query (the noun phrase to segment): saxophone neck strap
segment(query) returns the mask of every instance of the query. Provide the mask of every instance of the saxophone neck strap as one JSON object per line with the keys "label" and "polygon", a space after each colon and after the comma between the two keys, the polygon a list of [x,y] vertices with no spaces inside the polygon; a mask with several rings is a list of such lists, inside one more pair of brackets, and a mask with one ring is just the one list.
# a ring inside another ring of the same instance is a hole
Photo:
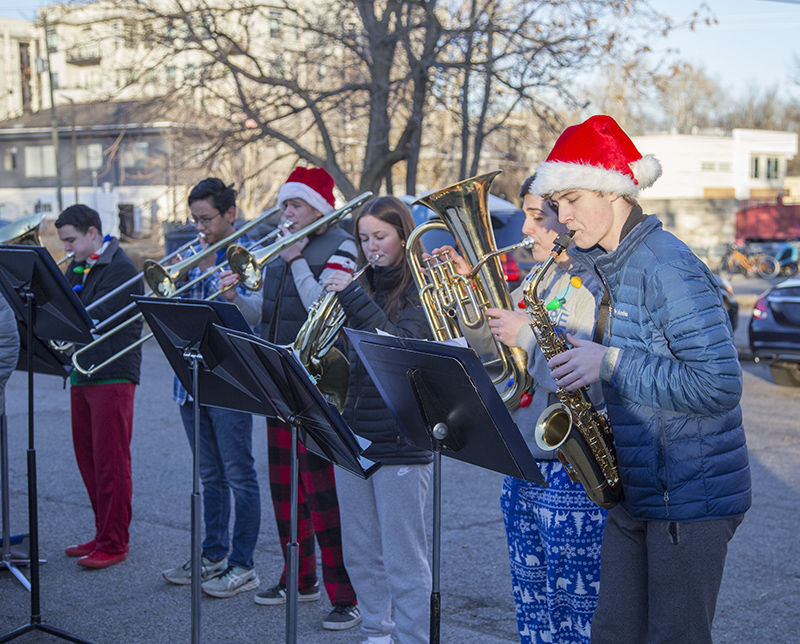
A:
{"label": "saxophone neck strap", "polygon": [[610,307],[610,296],[607,288],[605,288],[600,303],[598,313],[596,320],[593,338],[593,343],[602,344],[608,322],[609,311]]}

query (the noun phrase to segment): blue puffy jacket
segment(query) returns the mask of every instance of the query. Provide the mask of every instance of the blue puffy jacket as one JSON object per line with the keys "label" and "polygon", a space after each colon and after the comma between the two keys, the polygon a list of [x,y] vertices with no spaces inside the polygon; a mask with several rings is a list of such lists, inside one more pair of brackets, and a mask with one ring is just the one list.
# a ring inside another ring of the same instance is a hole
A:
{"label": "blue puffy jacket", "polygon": [[[751,503],[750,471],[740,404],[742,375],[728,320],[717,285],[705,265],[675,236],[663,230],[658,217],[648,216],[632,228],[612,253],[596,248],[573,254],[593,266],[611,296],[608,330],[603,343],[620,349],[609,380],[602,385],[612,427],[625,497],[621,505],[634,519],[689,521],[742,515]],[[638,206],[632,215],[642,216]]]}

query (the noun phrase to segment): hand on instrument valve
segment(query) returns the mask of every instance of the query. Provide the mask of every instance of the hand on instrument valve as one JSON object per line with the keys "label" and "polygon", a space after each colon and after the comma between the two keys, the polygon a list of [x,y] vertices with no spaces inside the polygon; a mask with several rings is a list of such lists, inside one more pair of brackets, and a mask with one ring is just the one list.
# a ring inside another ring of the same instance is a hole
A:
{"label": "hand on instrument valve", "polygon": [[431,254],[423,253],[422,258],[424,259],[441,254],[448,253],[448,258],[453,261],[454,266],[457,273],[463,275],[469,275],[471,268],[468,263],[452,246],[445,245],[443,246],[432,250]]}
{"label": "hand on instrument valve", "polygon": [[509,347],[516,347],[516,339],[519,332],[529,321],[528,315],[521,311],[510,311],[498,308],[490,307],[485,312],[488,318],[488,324],[495,339],[500,342]]}
{"label": "hand on instrument valve", "polygon": [[567,391],[573,391],[592,384],[600,380],[602,362],[608,347],[586,340],[578,339],[567,333],[566,339],[574,348],[558,354],[547,363],[551,370],[551,374],[560,387]]}
{"label": "hand on instrument valve", "polygon": [[[280,253],[281,258],[288,263],[293,261],[302,257],[302,252],[309,242],[309,237],[303,237],[291,246],[290,246]],[[279,224],[279,228],[281,232],[281,237],[287,237],[290,233],[289,229],[283,224]]]}
{"label": "hand on instrument valve", "polygon": [[238,283],[239,279],[237,274],[229,270],[222,270],[219,276],[218,285],[219,290],[226,289],[222,294],[223,298],[227,301],[232,303],[236,301],[238,297],[238,293],[236,288],[231,286],[232,285]]}
{"label": "hand on instrument valve", "polygon": [[323,286],[327,291],[340,292],[346,288],[353,280],[353,274],[345,271],[336,270],[323,282]]}

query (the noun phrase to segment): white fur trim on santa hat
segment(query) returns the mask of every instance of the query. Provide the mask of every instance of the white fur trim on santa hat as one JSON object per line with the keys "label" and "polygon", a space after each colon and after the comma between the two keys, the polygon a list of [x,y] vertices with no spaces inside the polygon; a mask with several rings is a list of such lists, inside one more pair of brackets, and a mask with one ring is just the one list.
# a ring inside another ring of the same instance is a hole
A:
{"label": "white fur trim on santa hat", "polygon": [[279,191],[278,199],[278,203],[281,209],[285,209],[285,202],[290,199],[294,198],[298,198],[302,199],[311,206],[320,212],[323,216],[333,212],[334,207],[330,204],[318,193],[306,184],[298,182],[288,182],[283,184]]}
{"label": "white fur trim on santa hat", "polygon": [[572,189],[583,189],[606,194],[616,194],[637,197],[640,189],[649,188],[661,175],[661,165],[653,155],[647,155],[631,163],[630,167],[636,181],[622,173],[599,166],[587,164],[550,161],[541,163],[537,169],[535,178],[529,190],[533,194],[546,196]]}

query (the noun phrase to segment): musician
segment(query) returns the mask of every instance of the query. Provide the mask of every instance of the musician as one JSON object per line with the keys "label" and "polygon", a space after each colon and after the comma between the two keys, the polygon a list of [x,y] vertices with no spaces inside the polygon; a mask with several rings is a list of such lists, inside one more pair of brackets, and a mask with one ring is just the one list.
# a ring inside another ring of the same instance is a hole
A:
{"label": "musician", "polygon": [[[125,560],[129,545],[129,529],[132,513],[132,489],[130,445],[132,436],[134,393],[140,377],[141,349],[137,347],[89,377],[72,370],[70,394],[73,443],[76,459],[95,516],[94,537],[86,542],[65,548],[66,555],[76,557],[79,565],[92,568],[105,568]],[[54,224],[66,251],[75,253],[66,271],[66,278],[81,301],[87,306],[138,274],[137,269],[114,237],[103,235],[99,214],[88,206],[77,204],[64,209]],[[135,342],[141,334],[142,322],[138,320],[88,352],[86,358],[90,364],[98,364]],[[137,281],[91,311],[93,317],[101,321],[129,304],[130,295],[143,295],[142,282]]]}
{"label": "musician", "polygon": [[[260,582],[254,567],[254,554],[260,526],[260,494],[252,451],[252,415],[246,412],[200,405],[199,474],[203,485],[203,505],[205,532],[202,548],[202,592],[212,597],[227,598],[258,588]],[[189,194],[188,205],[198,233],[198,242],[192,251],[197,252],[235,234],[236,204],[236,189],[217,178],[207,178],[196,185]],[[236,302],[250,326],[255,328],[260,320],[261,293],[248,291],[241,284],[219,297]],[[227,271],[225,275],[215,272],[184,293],[184,297],[206,299],[221,288],[236,281],[236,276]],[[194,449],[194,407],[189,395],[176,378],[173,398],[179,404],[180,414],[190,445]],[[183,565],[163,571],[162,575],[169,582],[180,585],[191,585],[191,559]],[[227,248],[207,257],[189,271],[188,278],[191,282],[209,269],[225,260]],[[232,540],[228,532],[231,512],[231,492],[233,496],[235,515]],[[253,244],[247,235],[240,235],[235,242],[247,246]]]}
{"label": "musician", "polygon": [[[349,349],[350,372],[349,387],[343,417],[353,431],[372,443],[363,455],[382,464],[381,468],[366,481],[344,471],[337,480],[345,563],[358,596],[363,621],[362,630],[369,636],[365,644],[391,644],[393,637],[404,644],[428,643],[429,607],[432,578],[428,561],[424,513],[425,501],[432,474],[432,455],[401,438],[394,419],[352,345]],[[359,262],[362,266],[369,256],[371,265],[356,283],[347,271],[335,271],[323,284],[328,290],[336,292],[347,318],[347,327],[374,332],[378,329],[397,336],[429,338],[431,334],[405,255],[406,241],[415,224],[407,206],[395,196],[374,197],[365,204],[355,221],[355,231],[359,244]]]}
{"label": "musician", "polygon": [[643,157],[614,120],[607,116],[595,116],[565,131],[538,170],[531,191],[551,198],[558,204],[559,220],[575,231],[576,259],[601,276],[607,290],[601,302],[598,324],[603,333],[603,344],[573,338],[574,348],[550,359],[553,376],[567,391],[601,381],[613,431],[624,494],[621,504],[610,511],[603,540],[600,595],[592,630],[592,644],[676,643],[709,644],[728,543],[751,503],[750,471],[740,405],[742,374],[728,319],[712,274],[684,243],[664,230],[656,215],[645,215],[636,198],[639,190],[651,186],[662,172],[654,156]]}
{"label": "musician", "polygon": [[[316,601],[321,597],[316,569],[315,536],[321,550],[323,581],[333,608],[322,624],[327,630],[344,630],[357,625],[361,620],[354,591],[343,562],[339,511],[332,463],[308,451],[300,444],[299,449],[298,539],[299,547],[299,602]],[[306,319],[308,309],[323,292],[323,282],[336,270],[354,271],[357,248],[352,236],[337,224],[325,226],[285,249],[277,260],[267,265],[264,276],[261,336],[271,342],[282,345],[292,344]],[[279,190],[278,202],[287,220],[292,221],[294,233],[334,211],[333,179],[324,169],[297,167]],[[290,537],[291,431],[282,421],[268,418],[267,422],[270,487],[281,547],[285,556]],[[255,602],[262,605],[278,605],[286,602],[286,566],[275,586],[256,594]]]}
{"label": "musician", "polygon": [[[494,338],[507,346],[523,348],[528,354],[528,370],[533,379],[532,390],[523,395],[520,408],[512,412],[512,417],[526,441],[546,482],[546,487],[508,476],[504,480],[501,503],[507,537],[512,586],[521,644],[548,642],[555,644],[588,644],[592,617],[597,602],[600,571],[600,549],[607,512],[590,501],[582,485],[571,480],[555,451],[545,451],[537,446],[534,431],[539,415],[550,405],[559,402],[547,362],[530,327],[528,314],[522,308],[511,311],[492,307],[487,309],[488,324]],[[539,285],[538,294],[549,314],[551,322],[560,332],[587,339],[592,337],[599,286],[586,269],[576,264],[568,253],[562,253]],[[533,176],[523,183],[520,193],[525,217],[521,231],[534,239],[533,257],[538,263],[546,260],[558,235],[567,231],[550,203],[529,192]],[[449,247],[445,247],[456,262],[458,273],[469,273],[469,265]],[[602,393],[597,385],[588,392],[596,408],[602,406]],[[510,294],[513,303],[523,302],[523,286]],[[486,341],[465,328],[465,335],[472,344]],[[537,265],[526,279],[531,279],[538,269]]]}

